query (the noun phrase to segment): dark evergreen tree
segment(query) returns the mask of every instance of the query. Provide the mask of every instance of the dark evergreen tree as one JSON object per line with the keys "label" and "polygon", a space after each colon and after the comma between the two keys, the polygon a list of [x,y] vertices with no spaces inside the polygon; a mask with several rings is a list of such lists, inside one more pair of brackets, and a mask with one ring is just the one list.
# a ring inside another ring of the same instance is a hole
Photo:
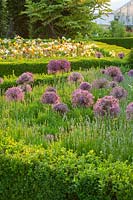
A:
{"label": "dark evergreen tree", "polygon": [[37,32],[38,30],[39,35],[37,36],[46,37],[50,37],[55,38],[63,36],[68,36],[74,38],[78,32],[79,32],[84,35],[88,33],[90,28],[90,25],[93,20],[93,19],[97,18],[103,14],[108,12],[109,10],[108,6],[110,1],[108,0],[54,0],[39,0],[35,2],[36,1],[30,0],[26,0],[26,11],[25,13],[29,16],[32,27],[32,33],[34,33],[34,24],[38,24],[38,29],[35,30]]}
{"label": "dark evergreen tree", "polygon": [[26,14],[21,14],[24,10],[25,12],[25,0],[6,0],[7,2],[8,18],[8,22],[9,26],[7,34],[8,37],[14,37],[14,35],[19,35],[23,37],[28,37],[29,31],[29,23],[28,18]]}

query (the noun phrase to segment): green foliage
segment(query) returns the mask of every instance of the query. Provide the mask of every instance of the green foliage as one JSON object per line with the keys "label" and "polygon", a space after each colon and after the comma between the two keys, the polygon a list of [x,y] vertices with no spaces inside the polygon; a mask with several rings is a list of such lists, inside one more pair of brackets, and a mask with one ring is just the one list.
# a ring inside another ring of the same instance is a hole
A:
{"label": "green foliage", "polygon": [[1,0],[0,3],[0,37],[4,37],[6,35],[7,29],[7,11],[6,4],[6,0]]}
{"label": "green foliage", "polygon": [[24,4],[25,6],[25,0],[6,0],[7,8],[8,24],[8,28],[7,37],[12,38],[16,35],[16,34],[21,36],[24,37],[28,37],[28,31],[29,27],[28,22],[28,17],[25,15],[23,14],[22,16],[21,12],[25,10]]}
{"label": "green foliage", "polygon": [[125,26],[120,22],[115,20],[111,22],[110,30],[112,37],[124,37],[126,33],[126,31]]}
{"label": "green foliage", "polygon": [[129,65],[133,65],[133,49],[132,47],[128,57],[128,62],[131,64]]}
{"label": "green foliage", "polygon": [[[94,1],[86,0],[81,1],[77,0],[66,0],[62,1],[58,0],[53,1],[41,0],[37,1],[39,2],[35,2],[31,0],[27,0],[26,3],[26,9],[25,13],[29,16],[30,20],[30,23],[33,25],[31,29],[32,29],[32,35],[34,38],[34,31],[38,31],[38,36],[40,37],[55,38],[65,36],[75,38],[75,37],[79,32],[84,35],[88,33],[90,29],[90,23],[91,23],[93,19],[100,17],[102,14],[106,13],[110,10],[109,7],[109,1],[107,0]],[[97,16],[93,14],[97,8],[99,12]],[[37,22],[39,25],[39,27],[36,27],[36,26]],[[34,27],[38,28],[38,30],[33,29],[36,28]]]}
{"label": "green foliage", "polygon": [[[24,72],[29,71],[35,73],[47,73],[47,67],[48,61],[52,59],[51,57],[51,59],[47,59],[39,61],[40,60],[33,61],[35,60],[25,61],[26,60],[20,61],[17,60],[13,62],[0,62],[0,76],[6,76],[14,74],[17,76],[23,73]],[[79,58],[66,58],[71,62],[72,70],[86,69],[90,69],[92,67],[96,67],[94,68],[100,67],[98,68],[103,68],[106,66],[114,65],[119,66],[126,64],[126,61],[124,60],[107,58],[95,59],[97,58],[92,58],[86,59],[88,58],[77,57]]]}
{"label": "green foliage", "polygon": [[21,142],[17,143],[12,138],[8,137],[3,137],[1,134],[0,139],[0,189],[0,199],[8,200],[8,199],[12,200],[16,199],[17,200],[31,200],[73,200],[71,199],[80,200],[90,200],[94,199],[99,200],[109,200],[113,199],[122,200],[131,200],[133,195],[133,168],[125,163],[119,162],[113,162],[111,158],[104,160],[101,155],[100,157],[96,156],[94,152],[90,151],[87,155],[77,156],[77,154],[62,148],[58,145],[51,147],[47,150],[39,147],[30,147],[25,145]]}
{"label": "green foliage", "polygon": [[128,38],[126,37],[127,38],[123,37],[125,38],[121,37],[123,38],[117,37],[115,38],[92,38],[96,41],[102,42],[113,45],[117,45],[125,48],[130,49],[133,47],[133,37]]}

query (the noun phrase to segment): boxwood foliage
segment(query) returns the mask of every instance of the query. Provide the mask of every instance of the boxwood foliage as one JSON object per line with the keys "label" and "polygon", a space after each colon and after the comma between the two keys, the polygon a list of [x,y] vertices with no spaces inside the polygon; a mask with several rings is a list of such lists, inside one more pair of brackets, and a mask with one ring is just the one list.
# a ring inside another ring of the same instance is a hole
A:
{"label": "boxwood foliage", "polygon": [[133,48],[133,37],[129,37],[125,38],[94,38],[95,41],[103,42],[108,44],[120,46],[125,48],[129,49]]}
{"label": "boxwood foliage", "polygon": [[[24,60],[20,62],[21,61],[4,62],[0,62],[0,75],[1,77],[10,75],[14,74],[14,75],[18,76],[24,72],[28,71],[34,73],[47,73],[47,65],[50,60],[53,60],[51,59],[46,59],[42,60],[38,60],[24,61]],[[103,58],[99,59],[93,58],[86,59],[88,58],[65,58],[71,62],[71,64],[72,70],[87,69],[88,69],[92,67],[98,68],[97,67],[103,68],[107,66],[113,65],[120,66],[123,64],[127,65],[126,64],[125,58],[124,60],[119,59]]]}
{"label": "boxwood foliage", "polygon": [[59,143],[52,145],[46,150],[41,147],[27,146],[21,142],[16,142],[11,138],[7,137],[5,133],[3,138],[1,133],[0,140],[0,199],[3,200],[47,200],[107,200],[131,200],[133,195],[133,167],[125,163],[117,161],[115,162],[110,158],[106,160],[103,159],[101,153],[101,157],[96,156],[93,151],[88,152],[88,154],[80,156],[73,152],[60,147]]}

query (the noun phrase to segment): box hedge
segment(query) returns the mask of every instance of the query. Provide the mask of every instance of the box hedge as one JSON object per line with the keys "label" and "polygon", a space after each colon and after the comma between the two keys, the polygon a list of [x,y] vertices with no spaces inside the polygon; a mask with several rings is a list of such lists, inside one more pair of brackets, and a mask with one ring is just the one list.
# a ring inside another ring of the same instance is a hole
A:
{"label": "box hedge", "polygon": [[129,49],[133,48],[133,37],[130,37],[126,38],[94,38],[95,41],[103,42],[111,45],[115,45],[123,47]]}
{"label": "box hedge", "polygon": [[60,148],[60,145],[54,144],[56,145],[50,147],[46,150],[40,147],[32,147],[24,145],[22,142],[17,143],[13,139],[8,137],[3,137],[1,134],[0,139],[0,200],[5,200],[66,200],[131,200],[133,195],[133,167],[125,163],[119,162],[120,161],[115,162],[111,159],[104,160],[102,157],[97,157],[93,151],[88,152],[88,154],[79,156],[75,153],[71,151],[68,151],[64,148]]}
{"label": "box hedge", "polygon": [[[33,61],[35,60],[28,61],[24,61],[4,62],[0,62],[0,75],[1,77],[14,74],[17,76],[23,73],[24,72],[29,71],[33,73],[47,73],[47,65],[49,61],[49,60],[53,60],[51,59],[46,59],[39,61],[40,60]],[[119,59],[103,58],[99,59],[93,58],[86,59],[88,58],[73,58],[75,59],[69,58],[65,58],[71,62],[72,70],[87,69],[88,69],[92,67],[98,68],[97,67],[103,68],[106,66],[115,65],[117,66],[126,65],[126,61],[124,60]]]}

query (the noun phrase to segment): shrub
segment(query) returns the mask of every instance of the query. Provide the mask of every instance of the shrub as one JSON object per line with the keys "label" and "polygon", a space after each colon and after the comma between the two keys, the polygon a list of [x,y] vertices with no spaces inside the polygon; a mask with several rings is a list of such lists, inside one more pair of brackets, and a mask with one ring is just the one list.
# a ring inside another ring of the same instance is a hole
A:
{"label": "shrub", "polygon": [[71,151],[67,151],[66,149],[61,147],[57,145],[49,148],[45,151],[43,148],[31,146],[31,147],[25,145],[21,142],[17,143],[13,139],[8,137],[3,137],[1,134],[0,139],[0,199],[9,200],[31,200],[73,200],[71,199],[80,200],[90,200],[94,199],[101,200],[111,199],[124,200],[131,200],[133,195],[133,168],[127,164],[119,161],[113,162],[111,158],[105,160],[101,157],[96,156],[93,151],[88,152],[87,155],[83,155],[79,156]]}
{"label": "shrub", "polygon": [[126,37],[122,38],[116,38],[118,37],[114,38],[94,38],[94,40],[101,42],[102,42],[113,45],[121,46],[127,48],[127,49],[131,49],[133,46],[133,37],[127,38]]}

